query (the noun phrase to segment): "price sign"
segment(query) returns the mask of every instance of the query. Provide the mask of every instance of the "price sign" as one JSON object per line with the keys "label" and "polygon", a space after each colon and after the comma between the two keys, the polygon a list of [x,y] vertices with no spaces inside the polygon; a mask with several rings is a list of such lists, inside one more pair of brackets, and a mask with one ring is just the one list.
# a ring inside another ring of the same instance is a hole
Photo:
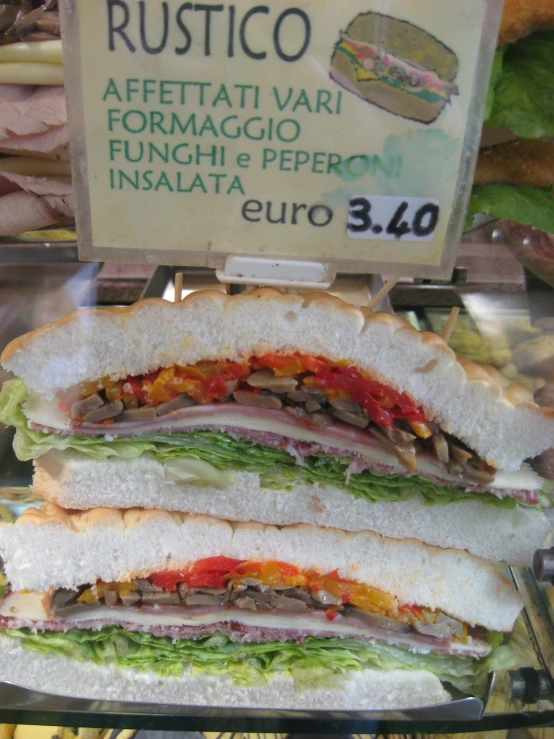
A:
{"label": "price sign", "polygon": [[403,273],[422,277],[447,276],[453,264],[470,189],[503,0],[268,0],[260,6],[248,0],[195,3],[167,0],[60,0],[64,37],[64,64],[80,255],[87,259],[224,267],[229,257],[318,262],[333,271]]}
{"label": "price sign", "polygon": [[358,195],[351,198],[348,216],[347,229],[348,237],[356,239],[365,239],[417,241],[431,241],[439,224],[440,216],[440,202],[436,199],[387,197],[388,196],[364,196]]}

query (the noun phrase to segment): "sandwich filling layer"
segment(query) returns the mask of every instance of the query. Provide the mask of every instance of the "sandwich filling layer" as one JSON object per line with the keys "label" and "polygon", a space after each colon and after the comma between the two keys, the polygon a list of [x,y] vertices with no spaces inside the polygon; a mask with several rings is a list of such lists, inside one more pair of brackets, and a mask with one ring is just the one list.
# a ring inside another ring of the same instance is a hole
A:
{"label": "sandwich filling layer", "polygon": [[330,674],[374,664],[386,668],[425,669],[466,689],[489,669],[492,661],[512,659],[504,648],[497,649],[502,635],[463,623],[442,612],[400,603],[393,595],[363,583],[340,578],[336,572],[323,574],[276,561],[246,561],[214,556],[194,563],[182,570],[152,573],[149,577],[128,582],[98,583],[74,589],[52,589],[47,593],[9,593],[0,606],[0,628],[6,635],[22,639],[31,648],[101,661],[113,659],[122,665],[154,669],[165,674],[178,674],[188,663],[200,669],[225,670],[246,683],[264,680],[275,670],[317,669]]}
{"label": "sandwich filling layer", "polygon": [[421,492],[429,503],[473,498],[510,508],[518,504],[550,506],[549,485],[527,466],[507,475],[487,464],[467,446],[425,418],[423,410],[408,396],[369,377],[357,369],[305,355],[266,355],[242,364],[235,362],[200,362],[193,366],[165,368],[146,375],[115,381],[106,378],[65,391],[56,401],[44,401],[35,396],[26,400],[26,389],[21,380],[5,382],[0,399],[0,420],[17,427],[14,446],[20,459],[34,458],[51,449],[76,449],[96,457],[135,456],[152,451],[161,462],[171,459],[174,477],[186,481],[226,488],[232,470],[260,473],[263,487],[288,488],[297,480],[332,485],[371,500],[402,500]]}

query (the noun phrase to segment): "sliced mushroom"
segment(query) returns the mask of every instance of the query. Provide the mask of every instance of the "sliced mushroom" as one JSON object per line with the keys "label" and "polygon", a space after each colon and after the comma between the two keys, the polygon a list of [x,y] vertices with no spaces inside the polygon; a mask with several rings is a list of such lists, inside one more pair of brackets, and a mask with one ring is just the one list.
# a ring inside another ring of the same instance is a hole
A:
{"label": "sliced mushroom", "polygon": [[453,461],[451,460],[448,465],[447,469],[450,474],[457,477],[462,478],[464,475],[464,466],[459,462]]}
{"label": "sliced mushroom", "polygon": [[464,463],[470,459],[474,456],[469,452],[461,447],[451,442],[450,441],[449,448],[451,457],[457,462]]}
{"label": "sliced mushroom", "polygon": [[118,420],[131,422],[134,421],[147,421],[155,419],[157,415],[156,409],[152,407],[143,407],[141,408],[124,410],[118,418]]}
{"label": "sliced mushroom", "polygon": [[403,444],[410,443],[416,440],[416,436],[404,430],[393,425],[389,427],[381,427],[384,432],[388,437],[392,441],[396,444]]}
{"label": "sliced mushroom", "polygon": [[440,612],[434,623],[446,626],[450,628],[453,635],[462,638],[464,631],[464,627],[462,622],[452,618]]}
{"label": "sliced mushroom", "polygon": [[69,605],[74,605],[79,593],[76,591],[68,589],[60,589],[55,592],[50,605],[52,611],[56,613],[60,612],[60,610]]}
{"label": "sliced mushroom", "polygon": [[433,447],[436,455],[440,462],[448,464],[449,460],[449,449],[448,444],[444,435],[440,432],[436,432],[432,437]]}
{"label": "sliced mushroom", "polygon": [[227,593],[227,588],[193,588],[189,590],[189,594],[195,594],[199,593],[212,595],[219,596],[223,595]]}
{"label": "sliced mushroom", "polygon": [[133,584],[141,591],[145,593],[163,592],[163,588],[153,583],[146,579],[134,579]]}
{"label": "sliced mushroom", "polygon": [[361,406],[357,403],[350,401],[342,399],[334,398],[330,398],[329,403],[333,409],[343,412],[350,413],[357,415],[363,415],[363,410]]}
{"label": "sliced mushroom", "polygon": [[326,590],[323,589],[312,593],[312,597],[317,601],[322,604],[327,606],[332,605],[342,605],[342,599]]}
{"label": "sliced mushroom", "polygon": [[164,592],[147,593],[143,593],[142,598],[142,602],[148,604],[171,605],[178,605],[182,602],[177,592],[174,592],[162,591]]}
{"label": "sliced mushroom", "polygon": [[233,393],[233,397],[237,403],[248,406],[266,409],[278,409],[282,407],[282,403],[280,399],[272,395],[265,395],[253,393],[251,392],[238,390]]}
{"label": "sliced mushroom", "polygon": [[333,421],[327,414],[321,413],[311,413],[306,416],[306,420],[311,426],[318,427],[326,427],[332,425]]}
{"label": "sliced mushroom", "polygon": [[301,588],[289,588],[279,593],[287,598],[291,598],[305,602],[306,604],[314,606],[316,603],[313,598],[311,594],[306,590]]}
{"label": "sliced mushroom", "polygon": [[134,591],[120,596],[123,606],[130,606],[141,601],[141,595],[138,591]]}
{"label": "sliced mushroom", "polygon": [[272,594],[270,602],[272,606],[281,610],[293,611],[297,612],[309,610],[308,604],[295,598],[289,598],[281,594]]}
{"label": "sliced mushroom", "polygon": [[393,631],[400,633],[407,633],[411,631],[410,627],[407,624],[399,622],[395,620],[380,614],[373,613],[352,607],[345,607],[345,615],[356,618],[372,626]]}
{"label": "sliced mushroom", "polygon": [[157,416],[165,415],[169,413],[195,404],[193,398],[186,394],[182,394],[173,400],[159,404],[155,409]]}
{"label": "sliced mushroom", "polygon": [[381,429],[377,427],[370,427],[369,429],[370,433],[378,439],[384,448],[394,454],[405,468],[411,473],[415,472],[417,465],[417,461],[415,448],[413,444],[398,445],[391,441]]}
{"label": "sliced mushroom", "polygon": [[59,606],[55,608],[55,614],[66,618],[74,615],[81,614],[88,611],[94,611],[104,606],[99,600],[91,603],[85,603],[71,602],[64,606]]}
{"label": "sliced mushroom", "polygon": [[301,387],[301,391],[310,395],[313,400],[315,400],[322,405],[328,405],[329,399],[327,396],[320,388],[304,385]]}
{"label": "sliced mushroom", "polygon": [[272,593],[268,592],[260,592],[253,590],[249,589],[246,593],[245,597],[249,597],[257,603],[269,604],[272,597]]}
{"label": "sliced mushroom", "polygon": [[204,593],[189,593],[186,597],[186,606],[207,605],[219,605],[220,601],[217,595],[215,595]]}
{"label": "sliced mushroom", "polygon": [[315,413],[321,410],[323,408],[322,407],[317,401],[313,400],[308,400],[305,404],[305,410],[309,413]]}
{"label": "sliced mushroom", "polygon": [[91,395],[72,404],[70,409],[71,417],[74,418],[82,418],[92,411],[102,408],[104,406],[104,402],[98,392]]}
{"label": "sliced mushroom", "polygon": [[366,428],[369,424],[369,419],[351,412],[338,410],[333,409],[332,413],[334,417],[350,425],[355,426],[359,428]]}
{"label": "sliced mushroom", "polygon": [[290,393],[295,391],[299,381],[293,377],[276,377],[270,369],[263,369],[255,372],[248,377],[247,384],[252,387],[272,390],[277,393]]}
{"label": "sliced mushroom", "polygon": [[485,470],[474,467],[470,464],[466,464],[463,469],[463,475],[464,479],[476,484],[485,486],[492,485],[496,477]]}
{"label": "sliced mushroom", "polygon": [[115,401],[104,405],[103,407],[90,411],[83,417],[83,421],[92,423],[99,422],[118,416],[123,410],[123,405],[122,401]]}
{"label": "sliced mushroom", "polygon": [[139,407],[138,402],[139,404],[138,397],[129,395],[131,396],[125,396],[121,398],[125,407],[125,409],[130,410],[134,410]]}
{"label": "sliced mushroom", "polygon": [[294,403],[304,403],[314,398],[307,392],[300,390],[302,391],[296,391],[288,393],[286,397],[289,400]]}
{"label": "sliced mushroom", "polygon": [[114,606],[117,602],[119,598],[118,593],[114,590],[106,590],[104,593],[104,601],[106,606]]}
{"label": "sliced mushroom", "polygon": [[[438,618],[434,623],[422,622],[415,620],[412,625],[414,630],[421,634],[443,640],[447,639],[455,634],[454,628],[454,624],[460,623],[448,618],[440,623]],[[463,633],[463,628],[462,624],[459,624],[461,628],[460,635]]]}
{"label": "sliced mushroom", "polygon": [[250,597],[242,594],[233,600],[233,602],[238,608],[251,610],[256,611],[256,604],[254,600]]}
{"label": "sliced mushroom", "polygon": [[262,582],[258,579],[247,577],[241,579],[242,583],[250,588],[254,588],[259,586]]}

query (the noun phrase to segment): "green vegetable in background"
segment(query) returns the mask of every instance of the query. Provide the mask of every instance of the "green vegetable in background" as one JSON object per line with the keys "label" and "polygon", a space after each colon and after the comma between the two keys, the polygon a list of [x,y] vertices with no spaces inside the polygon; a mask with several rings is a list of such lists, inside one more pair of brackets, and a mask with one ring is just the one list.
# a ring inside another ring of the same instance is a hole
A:
{"label": "green vegetable in background", "polygon": [[498,51],[495,59],[487,103],[485,122],[486,126],[492,128],[507,128],[521,138],[537,138],[554,135],[554,31],[539,31],[528,37]]}
{"label": "green vegetable in background", "polygon": [[474,216],[480,214],[509,219],[524,224],[533,226],[547,233],[554,233],[554,204],[553,187],[538,188],[498,184],[489,184],[481,186],[474,186],[470,198],[466,223],[466,229],[471,227]]}

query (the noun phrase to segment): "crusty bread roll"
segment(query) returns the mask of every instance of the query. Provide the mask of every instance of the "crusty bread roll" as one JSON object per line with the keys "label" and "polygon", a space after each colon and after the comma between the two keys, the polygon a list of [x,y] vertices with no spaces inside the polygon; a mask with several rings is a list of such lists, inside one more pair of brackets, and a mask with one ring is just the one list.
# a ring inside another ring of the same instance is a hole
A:
{"label": "crusty bread roll", "polygon": [[351,363],[394,387],[410,394],[441,427],[464,441],[489,463],[508,471],[518,469],[522,462],[554,444],[554,410],[537,407],[530,393],[519,385],[512,385],[497,371],[457,357],[436,334],[419,332],[396,316],[356,308],[328,295],[301,296],[281,294],[272,289],[262,289],[230,298],[218,291],[198,291],[177,305],[160,299],[143,300],[128,308],[86,309],[10,342],[0,358],[4,366],[23,379],[31,391],[50,399],[59,391],[88,380],[95,380],[108,375],[115,379],[147,373],[162,367],[191,364],[203,360],[245,358],[270,352],[302,352]]}
{"label": "crusty bread roll", "polygon": [[451,699],[436,676],[426,671],[384,670],[365,669],[349,673],[348,678],[335,687],[319,687],[301,690],[292,679],[284,676],[276,676],[266,685],[247,688],[235,686],[228,677],[185,674],[181,677],[165,677],[149,672],[122,669],[112,665],[96,665],[49,654],[42,654],[23,648],[17,639],[0,636],[0,679],[32,690],[79,698],[156,704],[156,709],[161,704],[224,707],[251,707],[294,710],[302,709],[338,711],[351,710],[401,709],[447,702]]}
{"label": "crusty bread roll", "polygon": [[411,538],[442,547],[468,550],[473,554],[492,561],[502,561],[512,565],[530,566],[536,549],[542,547],[551,525],[540,511],[528,508],[505,509],[476,501],[468,501],[443,505],[428,505],[419,497],[401,502],[372,502],[357,498],[346,490],[296,482],[291,490],[285,491],[261,488],[259,474],[236,472],[230,485],[223,490],[207,486],[176,482],[167,476],[165,466],[148,453],[134,459],[96,460],[78,452],[48,452],[35,461],[34,491],[46,500],[67,509],[85,509],[97,507],[120,508],[141,507],[208,515],[236,521],[257,521],[280,526],[301,523],[358,531],[367,529],[395,539]]}
{"label": "crusty bread roll", "polygon": [[49,503],[40,509],[29,508],[14,524],[0,523],[0,554],[5,562],[5,570],[14,590],[46,591],[51,587],[73,588],[101,579],[105,581],[125,581],[164,570],[181,568],[199,559],[221,555],[239,559],[281,560],[304,569],[314,568],[323,573],[338,570],[340,576],[369,584],[395,595],[402,604],[413,604],[443,611],[460,620],[503,631],[510,631],[522,606],[520,596],[512,585],[485,561],[458,550],[432,547],[413,540],[386,539],[371,532],[348,533],[335,529],[299,525],[280,528],[253,523],[230,523],[219,519],[160,511],[97,509],[72,514]]}

